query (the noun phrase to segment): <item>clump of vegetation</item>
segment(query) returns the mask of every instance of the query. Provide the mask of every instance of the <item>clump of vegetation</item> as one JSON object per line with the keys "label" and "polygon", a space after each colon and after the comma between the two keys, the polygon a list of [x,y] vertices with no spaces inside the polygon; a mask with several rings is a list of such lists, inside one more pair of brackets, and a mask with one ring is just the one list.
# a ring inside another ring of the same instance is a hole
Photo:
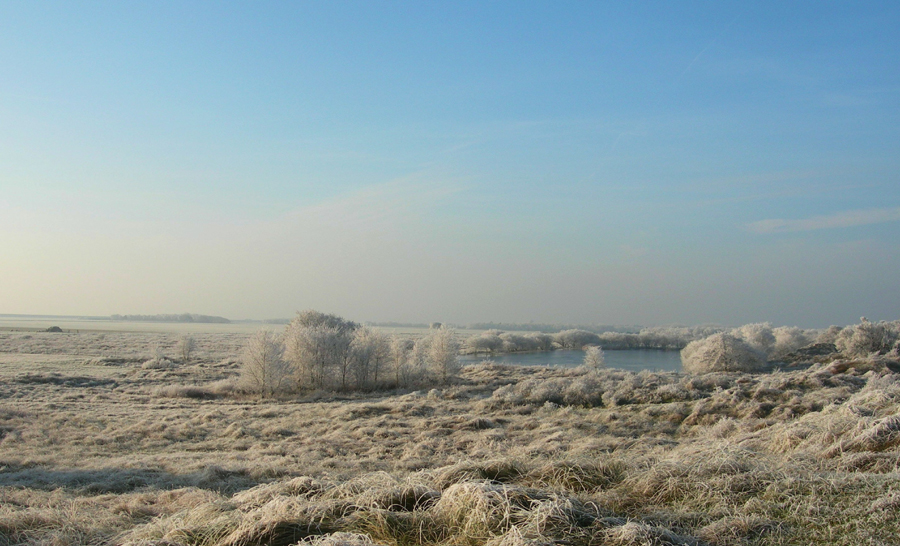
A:
{"label": "clump of vegetation", "polygon": [[738,371],[751,372],[767,370],[767,362],[800,362],[814,358],[832,360],[838,356],[849,358],[863,358],[873,355],[898,354],[900,350],[900,321],[872,323],[863,316],[859,325],[851,325],[843,328],[834,326],[820,332],[785,326],[774,328],[768,323],[754,323],[745,325],[727,332],[720,332],[688,344],[682,351],[682,360],[685,372],[706,373],[712,371]]}
{"label": "clump of vegetation", "polygon": [[310,310],[298,314],[288,325],[283,335],[279,338],[264,330],[251,338],[243,350],[242,387],[247,391],[268,395],[284,392],[330,390],[346,392],[401,387],[420,387],[430,385],[446,385],[452,382],[459,370],[458,356],[459,345],[452,329],[441,325],[431,329],[427,335],[417,340],[392,339],[378,331],[337,316]]}
{"label": "clump of vegetation", "polygon": [[755,348],[740,338],[726,333],[718,333],[702,340],[691,342],[682,351],[682,365],[685,372],[692,373],[727,372],[757,372],[763,370],[766,363],[765,353]]}
{"label": "clump of vegetation", "polygon": [[836,334],[832,341],[837,349],[846,355],[852,357],[863,357],[873,354],[885,354],[892,352],[897,353],[900,348],[900,321],[872,323],[863,316],[858,325],[845,327]]}

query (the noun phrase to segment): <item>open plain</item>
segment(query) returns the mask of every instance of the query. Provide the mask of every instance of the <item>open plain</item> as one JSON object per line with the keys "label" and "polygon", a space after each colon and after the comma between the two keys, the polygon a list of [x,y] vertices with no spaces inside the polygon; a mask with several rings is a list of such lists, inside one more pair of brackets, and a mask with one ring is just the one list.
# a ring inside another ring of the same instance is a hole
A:
{"label": "open plain", "polygon": [[[193,334],[197,345],[188,363],[177,360],[178,334],[0,332],[0,544],[214,544],[247,545],[309,543],[410,545],[415,544],[517,545],[522,544],[892,544],[900,534],[900,369],[892,355],[830,360],[766,374],[716,373],[701,375],[485,365],[465,366],[454,383],[438,389],[358,393],[310,392],[278,398],[261,398],[236,391],[240,349],[248,336],[240,333]],[[168,354],[171,364],[160,368],[152,355]]]}

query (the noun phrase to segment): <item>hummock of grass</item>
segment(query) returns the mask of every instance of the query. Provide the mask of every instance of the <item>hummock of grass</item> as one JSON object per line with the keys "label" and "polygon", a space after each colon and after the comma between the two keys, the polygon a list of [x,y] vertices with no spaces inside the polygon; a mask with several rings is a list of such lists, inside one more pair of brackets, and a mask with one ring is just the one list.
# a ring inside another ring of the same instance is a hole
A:
{"label": "hummock of grass", "polygon": [[201,339],[196,361],[160,368],[144,367],[147,336],[118,334],[101,339],[117,357],[106,356],[83,337],[34,334],[0,334],[0,544],[261,545],[265,544],[517,546],[521,545],[782,544],[890,544],[900,533],[900,375],[892,357],[841,359],[768,374],[712,373],[700,376],[612,370],[521,368],[484,365],[465,367],[457,384],[443,389],[352,394],[314,393],[283,399],[248,398],[228,387],[239,370],[228,354],[241,341],[227,336],[218,350],[214,337]]}

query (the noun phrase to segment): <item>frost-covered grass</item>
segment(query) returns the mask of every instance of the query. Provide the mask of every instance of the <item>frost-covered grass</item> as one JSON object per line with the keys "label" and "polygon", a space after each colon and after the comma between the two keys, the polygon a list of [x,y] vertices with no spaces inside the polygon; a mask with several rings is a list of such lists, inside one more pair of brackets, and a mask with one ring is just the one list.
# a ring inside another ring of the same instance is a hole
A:
{"label": "frost-covered grass", "polygon": [[[900,535],[900,368],[892,356],[845,358],[763,375],[726,372],[693,375],[596,369],[511,368],[487,364],[465,367],[455,385],[428,391],[397,391],[350,395],[319,392],[279,399],[246,398],[233,388],[240,369],[236,358],[247,335],[197,333],[195,354],[187,364],[178,359],[176,334],[65,334],[0,332],[0,544],[314,544],[391,545],[434,544],[510,546],[542,544],[888,544]],[[161,352],[170,366],[145,365]]]}

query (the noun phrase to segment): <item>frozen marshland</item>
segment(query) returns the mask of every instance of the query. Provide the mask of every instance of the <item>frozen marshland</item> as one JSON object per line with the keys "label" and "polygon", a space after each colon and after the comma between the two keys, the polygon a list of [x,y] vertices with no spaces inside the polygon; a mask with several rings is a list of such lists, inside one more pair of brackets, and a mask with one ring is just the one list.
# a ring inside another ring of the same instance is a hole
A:
{"label": "frozen marshland", "polygon": [[523,544],[889,544],[900,535],[900,373],[896,344],[897,323],[865,323],[830,333],[839,352],[815,356],[774,372],[715,371],[710,373],[632,372],[602,368],[513,367],[482,363],[464,366],[450,380],[424,388],[286,390],[267,397],[240,387],[250,333],[195,333],[187,361],[179,356],[182,334],[113,332],[97,333],[0,332],[0,544],[214,544],[247,545],[308,543],[409,545],[416,544],[516,545]]}
{"label": "frozen marshland", "polygon": [[[478,1],[70,2],[0,2],[0,545],[307,546],[900,545],[900,183],[900,2],[628,2]],[[347,318],[302,310],[312,306]]]}

